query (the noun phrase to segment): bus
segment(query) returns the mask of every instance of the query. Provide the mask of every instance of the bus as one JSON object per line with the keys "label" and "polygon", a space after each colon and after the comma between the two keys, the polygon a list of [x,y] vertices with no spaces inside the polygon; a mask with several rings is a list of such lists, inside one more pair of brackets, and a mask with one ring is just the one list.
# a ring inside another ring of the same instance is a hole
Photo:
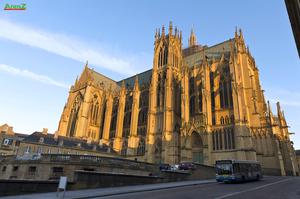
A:
{"label": "bus", "polygon": [[259,180],[263,177],[260,163],[256,161],[238,160],[217,160],[215,165],[216,169],[216,181],[219,182],[225,182],[223,183],[230,182],[240,182],[254,180]]}

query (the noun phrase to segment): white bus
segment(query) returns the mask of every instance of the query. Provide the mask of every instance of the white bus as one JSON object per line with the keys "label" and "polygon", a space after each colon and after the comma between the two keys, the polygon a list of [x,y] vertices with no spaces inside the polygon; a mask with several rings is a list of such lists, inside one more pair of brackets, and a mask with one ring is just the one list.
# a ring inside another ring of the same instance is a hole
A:
{"label": "white bus", "polygon": [[263,177],[260,163],[256,161],[236,160],[217,160],[216,163],[216,178],[217,182],[239,182],[253,180],[259,180]]}

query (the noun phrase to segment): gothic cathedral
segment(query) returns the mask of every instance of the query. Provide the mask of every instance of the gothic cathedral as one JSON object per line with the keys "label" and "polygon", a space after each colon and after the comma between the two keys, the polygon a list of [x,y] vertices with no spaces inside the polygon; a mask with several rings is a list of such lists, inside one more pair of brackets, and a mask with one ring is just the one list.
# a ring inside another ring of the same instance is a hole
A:
{"label": "gothic cathedral", "polygon": [[182,44],[182,33],[170,23],[167,34],[164,27],[156,31],[154,48],[153,67],[149,70],[120,81],[115,81],[93,70],[86,65],[81,75],[70,89],[69,96],[60,119],[57,135],[75,137],[105,145],[117,153],[127,158],[156,163],[165,163],[174,164],[184,161],[191,161],[208,165],[214,165],[215,161],[221,159],[257,160],[261,163],[265,173],[287,175],[295,175],[299,170],[296,161],[294,148],[290,140],[287,122],[278,102],[277,105],[277,114],[273,115],[269,102],[266,102],[259,80],[259,72],[254,59],[245,44],[242,32],[236,30],[233,38],[210,47],[198,43],[193,29],[188,40],[188,47],[183,49]]}

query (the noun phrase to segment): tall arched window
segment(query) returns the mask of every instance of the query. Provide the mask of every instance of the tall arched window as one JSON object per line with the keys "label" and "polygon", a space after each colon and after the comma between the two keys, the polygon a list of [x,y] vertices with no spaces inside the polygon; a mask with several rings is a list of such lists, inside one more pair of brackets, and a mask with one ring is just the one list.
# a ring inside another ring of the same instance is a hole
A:
{"label": "tall arched window", "polygon": [[166,47],[164,50],[164,58],[163,65],[166,65],[168,61],[168,50]]}
{"label": "tall arched window", "polygon": [[232,96],[231,79],[229,70],[229,66],[226,66],[223,71],[223,73],[220,79],[219,85],[220,99],[221,108],[231,108],[233,107]]}
{"label": "tall arched window", "polygon": [[92,101],[90,112],[90,124],[92,125],[96,125],[100,122],[98,120],[100,109],[99,111],[100,107],[99,109],[99,103],[98,99],[99,100],[97,95],[94,95]]}
{"label": "tall arched window", "polygon": [[189,94],[192,95],[194,94],[195,90],[195,84],[194,77],[191,77],[189,80],[189,86],[190,90],[189,88]]}
{"label": "tall arched window", "polygon": [[229,117],[227,116],[225,116],[225,124],[230,124]]}
{"label": "tall arched window", "polygon": [[145,153],[145,140],[143,139],[141,139],[138,146],[137,151],[137,155],[144,155]]}
{"label": "tall arched window", "polygon": [[225,121],[223,115],[220,119],[220,124],[223,125],[225,124]]}
{"label": "tall arched window", "polygon": [[81,105],[82,99],[81,95],[78,95],[75,99],[73,103],[72,108],[70,114],[68,125],[68,129],[67,134],[68,136],[73,137],[75,134],[77,123],[78,117],[78,113]]}
{"label": "tall arched window", "polygon": [[190,110],[190,116],[194,116],[195,114],[195,96],[191,96],[190,99],[190,108],[189,106]]}
{"label": "tall arched window", "polygon": [[203,109],[202,96],[202,83],[200,83],[199,86],[199,112],[200,112],[204,111],[201,109]]}

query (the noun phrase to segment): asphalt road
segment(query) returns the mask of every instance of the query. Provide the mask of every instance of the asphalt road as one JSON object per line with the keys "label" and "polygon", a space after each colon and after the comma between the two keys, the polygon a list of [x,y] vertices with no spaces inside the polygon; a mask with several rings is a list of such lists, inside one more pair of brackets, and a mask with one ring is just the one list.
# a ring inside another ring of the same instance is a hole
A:
{"label": "asphalt road", "polygon": [[277,177],[266,176],[263,180],[244,183],[232,184],[214,183],[198,185],[175,188],[165,189],[163,190],[149,191],[134,193],[117,195],[105,197],[96,197],[103,199],[129,199],[127,198],[134,199],[194,199],[205,198],[224,199],[222,198],[235,199],[239,198],[246,199],[295,199],[300,198],[300,177]]}

